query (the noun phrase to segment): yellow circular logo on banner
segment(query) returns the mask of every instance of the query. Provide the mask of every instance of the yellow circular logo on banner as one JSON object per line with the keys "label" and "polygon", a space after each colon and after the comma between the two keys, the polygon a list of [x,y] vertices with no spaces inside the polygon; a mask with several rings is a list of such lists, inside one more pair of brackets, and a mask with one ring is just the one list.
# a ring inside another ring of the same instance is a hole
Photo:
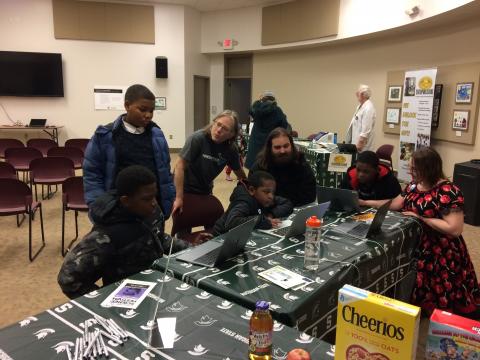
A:
{"label": "yellow circular logo on banner", "polygon": [[428,76],[423,76],[419,81],[419,86],[422,90],[426,90],[431,88],[433,83],[432,78]]}

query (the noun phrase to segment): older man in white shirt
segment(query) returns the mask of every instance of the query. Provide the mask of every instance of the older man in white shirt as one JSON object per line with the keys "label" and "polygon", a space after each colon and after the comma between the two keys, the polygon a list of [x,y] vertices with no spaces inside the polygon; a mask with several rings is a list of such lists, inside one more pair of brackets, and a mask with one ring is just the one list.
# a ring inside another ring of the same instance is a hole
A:
{"label": "older man in white shirt", "polygon": [[371,89],[366,85],[360,85],[356,93],[359,104],[350,123],[346,139],[346,143],[351,143],[356,145],[358,151],[360,152],[368,150],[373,150],[374,130],[376,115],[375,107],[370,99],[371,95]]}

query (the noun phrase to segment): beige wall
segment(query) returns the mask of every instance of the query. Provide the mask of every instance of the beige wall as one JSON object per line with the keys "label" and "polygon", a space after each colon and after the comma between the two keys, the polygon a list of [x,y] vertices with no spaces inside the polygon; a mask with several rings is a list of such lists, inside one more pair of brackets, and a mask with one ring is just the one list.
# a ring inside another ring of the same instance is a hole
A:
{"label": "beige wall", "polygon": [[[90,137],[98,124],[105,124],[110,122],[123,112],[119,111],[94,111],[93,85],[109,85],[126,86],[136,83],[147,85],[157,96],[167,96],[167,110],[155,112],[154,119],[163,129],[171,147],[182,147],[185,139],[185,115],[186,111],[185,94],[185,43],[184,39],[185,25],[184,21],[185,9],[181,6],[155,4],[155,28],[156,36],[155,45],[71,40],[55,40],[53,30],[52,5],[50,0],[18,0],[0,2],[0,49],[9,51],[62,52],[63,60],[65,98],[34,98],[0,97],[0,101],[13,119],[28,122],[30,118],[47,118],[49,123],[66,126],[60,135],[64,139],[70,137]],[[169,79],[155,79],[155,59],[156,55],[168,57]],[[0,124],[9,123],[6,117],[0,109]],[[14,133],[0,133],[2,137],[10,136]]]}
{"label": "beige wall", "polygon": [[[387,70],[412,69],[440,65],[472,62],[480,60],[480,24],[477,20],[477,24],[465,24],[421,34],[371,41],[350,45],[303,50],[254,54],[253,77],[253,94],[257,94],[265,89],[274,90],[278,97],[279,105],[283,108],[294,128],[303,136],[319,130],[328,130],[338,132],[342,140],[356,105],[354,93],[360,83],[369,84],[373,91],[372,99],[377,109],[377,124],[375,128],[375,146],[391,142],[396,148],[394,159],[396,163],[399,136],[383,134],[381,125],[385,105],[384,100]],[[454,163],[480,158],[480,130],[478,130],[474,146],[456,144],[444,142],[432,143],[444,159],[446,175],[452,176]]]}

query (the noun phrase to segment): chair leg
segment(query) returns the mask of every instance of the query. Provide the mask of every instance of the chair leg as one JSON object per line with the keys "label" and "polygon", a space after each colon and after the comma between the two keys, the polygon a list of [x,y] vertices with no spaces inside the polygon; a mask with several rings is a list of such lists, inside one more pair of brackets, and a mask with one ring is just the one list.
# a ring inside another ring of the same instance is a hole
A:
{"label": "chair leg", "polygon": [[25,219],[25,214],[22,214],[22,218],[19,222],[19,216],[17,213],[16,217],[17,227],[20,227]]}
{"label": "chair leg", "polygon": [[32,183],[32,187],[33,185],[35,189],[35,200],[38,201],[38,200],[37,185]]}
{"label": "chair leg", "polygon": [[29,210],[28,214],[29,220],[29,259],[31,263],[38,256],[45,246],[44,230],[43,223],[43,214],[41,204],[40,207],[40,217],[41,229],[42,245],[34,255],[32,255],[32,219],[33,211]]}
{"label": "chair leg", "polygon": [[76,236],[75,237],[75,241],[78,237],[78,212],[79,211],[75,210],[75,227],[76,233],[75,231]]}
{"label": "chair leg", "polygon": [[63,205],[62,208],[62,235],[61,252],[62,256],[65,256],[66,253],[64,248],[65,230],[65,205]]}
{"label": "chair leg", "polygon": [[71,248],[73,244],[78,238],[78,211],[75,210],[75,238],[72,239],[66,248],[66,251],[65,248],[64,242],[65,236],[65,218],[67,209],[64,206],[62,213],[62,256],[65,256],[67,253]]}

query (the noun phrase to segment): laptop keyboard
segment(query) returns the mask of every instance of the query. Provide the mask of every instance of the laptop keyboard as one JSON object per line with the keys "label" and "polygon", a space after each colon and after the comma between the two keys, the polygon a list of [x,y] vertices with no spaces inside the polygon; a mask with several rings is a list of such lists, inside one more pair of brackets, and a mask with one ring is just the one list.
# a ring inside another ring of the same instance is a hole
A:
{"label": "laptop keyboard", "polygon": [[355,236],[361,236],[365,235],[365,231],[368,231],[370,225],[369,225],[365,223],[360,223],[347,232],[349,234]]}
{"label": "laptop keyboard", "polygon": [[221,247],[219,247],[207,253],[198,258],[197,258],[193,261],[205,264],[214,264],[221,250]]}
{"label": "laptop keyboard", "polygon": [[288,232],[290,228],[290,226],[285,227],[281,228],[280,228],[273,231],[272,232],[277,235],[280,236],[285,236]]}

